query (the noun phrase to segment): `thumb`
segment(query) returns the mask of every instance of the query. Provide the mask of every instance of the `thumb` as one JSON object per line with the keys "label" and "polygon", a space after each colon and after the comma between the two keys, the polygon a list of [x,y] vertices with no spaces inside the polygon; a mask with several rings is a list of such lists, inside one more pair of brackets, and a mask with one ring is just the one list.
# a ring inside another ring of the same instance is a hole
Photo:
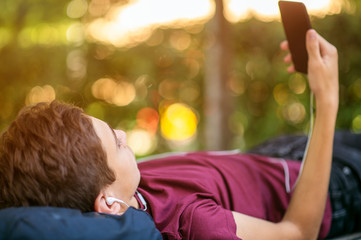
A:
{"label": "thumb", "polygon": [[312,29],[311,29],[307,31],[306,36],[306,46],[309,57],[310,58],[316,58],[320,57],[320,49],[318,39],[318,35],[316,31]]}

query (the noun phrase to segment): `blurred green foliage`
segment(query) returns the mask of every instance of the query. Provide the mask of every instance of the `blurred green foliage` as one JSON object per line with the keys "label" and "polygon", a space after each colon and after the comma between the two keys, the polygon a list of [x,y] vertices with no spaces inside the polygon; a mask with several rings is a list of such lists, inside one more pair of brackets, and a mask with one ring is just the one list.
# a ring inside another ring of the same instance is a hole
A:
{"label": "blurred green foliage", "polygon": [[[202,150],[202,113],[203,103],[202,96],[205,56],[204,52],[209,40],[202,25],[191,26],[183,29],[160,28],[154,31],[149,40],[132,48],[119,48],[109,45],[80,39],[71,41],[67,38],[68,27],[74,24],[84,24],[86,19],[70,19],[66,12],[69,1],[35,0],[1,0],[0,5],[0,130],[4,129],[26,103],[30,91],[36,86],[52,85],[58,100],[73,103],[83,108],[90,114],[109,122],[112,126],[131,130],[136,124],[136,113],[144,107],[150,107],[161,111],[162,104],[181,102],[188,104],[197,112],[199,120],[199,131],[195,146]],[[271,137],[291,133],[306,133],[309,122],[309,91],[305,86],[307,81],[303,75],[289,75],[282,61],[283,55],[279,49],[279,44],[284,38],[282,26],[279,21],[261,22],[255,18],[232,25],[232,64],[230,78],[226,81],[233,93],[234,109],[228,124],[234,137],[230,148],[246,149]],[[345,12],[320,19],[312,18],[313,27],[338,48],[340,67],[340,104],[337,128],[346,128],[361,132],[361,30],[361,1],[350,0],[354,13]],[[105,76],[130,82],[135,85],[137,96],[131,104],[120,107],[95,98],[92,93],[92,86],[95,81]],[[174,45],[174,39],[185,36],[191,40],[187,49],[177,49]],[[171,149],[158,131],[158,144],[154,153],[167,151]]]}

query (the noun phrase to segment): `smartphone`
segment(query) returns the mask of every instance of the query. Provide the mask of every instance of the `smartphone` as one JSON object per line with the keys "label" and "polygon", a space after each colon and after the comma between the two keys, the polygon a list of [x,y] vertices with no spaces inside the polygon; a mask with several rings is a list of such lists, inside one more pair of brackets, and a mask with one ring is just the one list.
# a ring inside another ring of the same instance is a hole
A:
{"label": "smartphone", "polygon": [[282,21],[287,40],[288,40],[289,47],[295,69],[296,71],[307,74],[308,58],[306,47],[306,34],[307,30],[311,29],[311,25],[307,10],[305,6],[302,2],[284,1],[278,1]]}

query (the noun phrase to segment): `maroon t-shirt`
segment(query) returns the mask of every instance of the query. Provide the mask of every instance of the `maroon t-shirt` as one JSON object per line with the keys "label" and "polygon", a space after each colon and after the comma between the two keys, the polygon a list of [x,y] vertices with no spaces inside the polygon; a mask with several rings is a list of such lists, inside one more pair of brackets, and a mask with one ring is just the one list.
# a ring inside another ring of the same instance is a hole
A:
{"label": "maroon t-shirt", "polygon": [[[284,214],[292,194],[292,188],[297,178],[301,162],[266,157],[255,155],[238,154],[206,153],[199,152],[175,156],[139,163],[139,168],[142,176],[139,191],[144,197],[148,204],[148,210],[165,239],[239,239],[236,235],[236,225],[231,211],[235,211],[255,217],[275,222],[279,222]],[[326,237],[331,224],[331,211],[330,202],[328,201],[320,233],[320,238]]]}

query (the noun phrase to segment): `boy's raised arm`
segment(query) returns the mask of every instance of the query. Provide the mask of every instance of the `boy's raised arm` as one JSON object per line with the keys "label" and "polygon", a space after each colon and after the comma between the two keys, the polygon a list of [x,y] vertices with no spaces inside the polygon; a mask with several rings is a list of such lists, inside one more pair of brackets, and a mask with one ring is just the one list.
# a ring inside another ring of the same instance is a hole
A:
{"label": "boy's raised arm", "polygon": [[[309,86],[315,97],[316,105],[316,112],[314,128],[312,133],[308,152],[297,182],[291,201],[282,221],[278,223],[273,223],[248,216],[235,212],[233,214],[237,227],[237,235],[243,239],[250,239],[254,240],[261,239],[285,239],[289,240],[296,239],[317,239],[319,231],[322,221],[327,199],[332,157],[332,149],[335,125],[338,108],[338,56],[336,48],[324,39],[313,30],[309,30],[306,37],[307,49],[309,57],[308,68],[308,74]],[[280,47],[284,50],[288,50],[288,46],[287,42],[283,42]],[[289,63],[292,61],[291,56],[287,55],[284,61]],[[295,72],[293,65],[288,68],[288,72]]]}

